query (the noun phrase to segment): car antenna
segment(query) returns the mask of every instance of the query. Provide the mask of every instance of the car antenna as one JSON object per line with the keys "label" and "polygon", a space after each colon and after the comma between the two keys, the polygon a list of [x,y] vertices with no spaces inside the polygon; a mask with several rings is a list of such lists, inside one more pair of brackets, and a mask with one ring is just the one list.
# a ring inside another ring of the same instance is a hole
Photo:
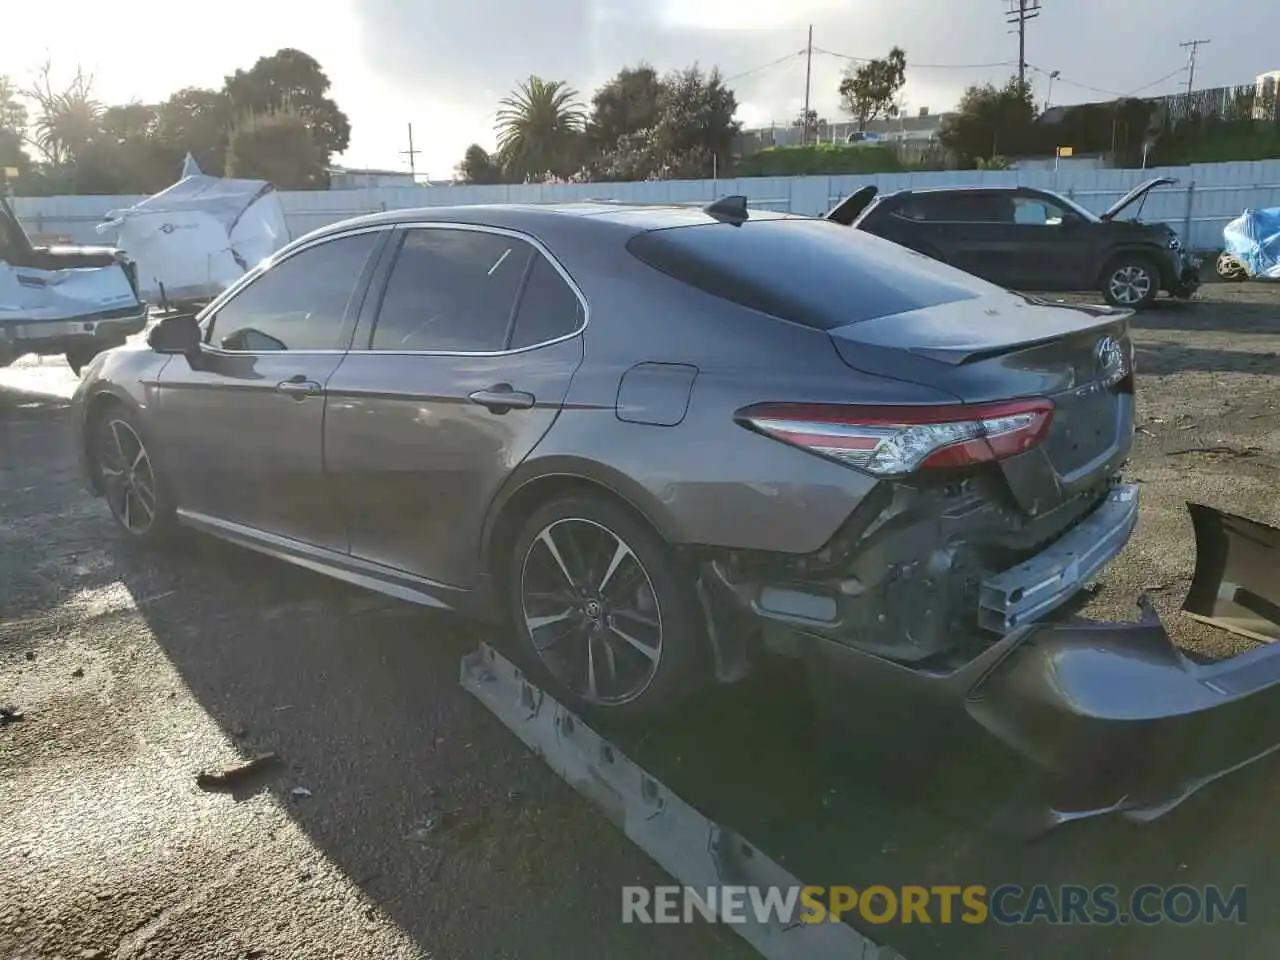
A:
{"label": "car antenna", "polygon": [[749,215],[747,206],[748,198],[744,195],[729,195],[716,200],[703,207],[703,212],[719,220],[736,224],[740,224],[748,219]]}

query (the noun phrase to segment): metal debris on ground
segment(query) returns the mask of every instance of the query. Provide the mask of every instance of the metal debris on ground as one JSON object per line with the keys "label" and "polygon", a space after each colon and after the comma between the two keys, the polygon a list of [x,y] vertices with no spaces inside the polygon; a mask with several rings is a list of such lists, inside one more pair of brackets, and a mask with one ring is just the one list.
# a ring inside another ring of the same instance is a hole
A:
{"label": "metal debris on ground", "polygon": [[196,776],[196,785],[205,790],[225,790],[239,786],[277,763],[279,759],[275,753],[270,752],[258,756],[238,765],[216,773],[202,772]]}
{"label": "metal debris on ground", "polygon": [[76,679],[83,678],[85,674],[84,668],[80,667],[76,667],[72,672],[71,676]]}
{"label": "metal debris on ground", "polygon": [[312,792],[305,787],[295,786],[291,791],[292,798],[296,800],[309,798],[312,797]]}
{"label": "metal debris on ground", "polygon": [[4,726],[15,722],[22,721],[25,717],[24,713],[16,708],[11,706],[0,706],[0,726]]}
{"label": "metal debris on ground", "polygon": [[1262,452],[1261,448],[1253,446],[1242,448],[1233,447],[1228,445],[1216,445],[1212,446],[1197,446],[1168,452],[1170,456],[1180,456],[1193,454],[1220,455],[1236,458],[1248,458],[1257,456]]}
{"label": "metal debris on ground", "polygon": [[[803,886],[797,878],[731,829],[707,819],[544,692],[529,683],[516,667],[486,643],[461,660],[461,683],[561,777],[583,795],[680,884],[697,890],[725,884],[747,887],[788,889]],[[784,925],[775,918],[763,921],[748,914],[746,921],[730,927],[768,960],[827,960],[874,957],[884,960],[902,960],[891,947],[878,945],[844,923]]]}

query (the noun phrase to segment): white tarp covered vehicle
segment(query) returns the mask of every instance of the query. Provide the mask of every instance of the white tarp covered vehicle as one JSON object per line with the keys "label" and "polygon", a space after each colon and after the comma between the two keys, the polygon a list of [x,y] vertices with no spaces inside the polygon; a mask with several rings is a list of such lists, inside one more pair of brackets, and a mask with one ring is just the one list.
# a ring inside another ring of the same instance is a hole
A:
{"label": "white tarp covered vehicle", "polygon": [[137,263],[141,294],[153,302],[171,304],[208,301],[241,277],[247,271],[288,242],[289,236],[280,199],[272,184],[258,180],[221,178],[204,175],[189,154],[179,182],[127,209],[111,211],[97,229],[100,234],[118,230],[116,245]]}
{"label": "white tarp covered vehicle", "polygon": [[34,246],[7,200],[0,194],[0,368],[26,354],[51,355],[64,354],[76,374],[95,354],[124,343],[127,337],[144,329],[148,308],[139,295],[134,264],[121,251],[103,247],[61,246]]}

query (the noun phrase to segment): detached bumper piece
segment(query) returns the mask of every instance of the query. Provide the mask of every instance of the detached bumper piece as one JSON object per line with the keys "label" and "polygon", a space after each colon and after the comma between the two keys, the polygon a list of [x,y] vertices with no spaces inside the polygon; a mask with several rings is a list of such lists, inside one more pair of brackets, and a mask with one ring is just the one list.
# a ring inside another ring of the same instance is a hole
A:
{"label": "detached bumper piece", "polygon": [[[609,818],[632,841],[684,886],[700,892],[723,885],[787,890],[803,886],[799,880],[735,832],[707,819],[523,676],[521,671],[485,643],[461,661],[461,683],[558,774]],[[769,960],[852,960],[902,960],[893,949],[878,945],[843,923],[784,924],[773,918],[763,922],[748,909],[744,921],[729,926]]]}
{"label": "detached bumper piece", "polygon": [[[1208,663],[1190,657],[1174,646],[1154,610],[1144,604],[1143,617],[1135,622],[1110,623],[1083,621],[1031,626],[968,692],[964,708],[982,727],[1048,774],[1056,792],[1045,826],[1102,813],[1121,813],[1134,820],[1148,820],[1167,812],[1199,788],[1280,749],[1280,644],[1270,642],[1228,659]],[[1197,550],[1196,574],[1183,610],[1202,621],[1263,642],[1280,638],[1280,529],[1191,503]]]}

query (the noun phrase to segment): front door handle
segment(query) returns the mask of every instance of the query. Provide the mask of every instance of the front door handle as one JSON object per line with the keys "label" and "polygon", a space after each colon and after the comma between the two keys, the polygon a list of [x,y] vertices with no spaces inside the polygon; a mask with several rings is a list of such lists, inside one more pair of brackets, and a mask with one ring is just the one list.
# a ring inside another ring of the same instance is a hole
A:
{"label": "front door handle", "polygon": [[291,396],[296,400],[302,400],[309,396],[321,394],[323,389],[320,383],[307,379],[302,375],[298,375],[276,385],[277,392]]}
{"label": "front door handle", "polygon": [[536,400],[533,394],[515,390],[510,383],[498,383],[488,388],[472,392],[467,398],[470,402],[486,407],[491,413],[504,414],[513,409],[526,410],[535,406]]}

